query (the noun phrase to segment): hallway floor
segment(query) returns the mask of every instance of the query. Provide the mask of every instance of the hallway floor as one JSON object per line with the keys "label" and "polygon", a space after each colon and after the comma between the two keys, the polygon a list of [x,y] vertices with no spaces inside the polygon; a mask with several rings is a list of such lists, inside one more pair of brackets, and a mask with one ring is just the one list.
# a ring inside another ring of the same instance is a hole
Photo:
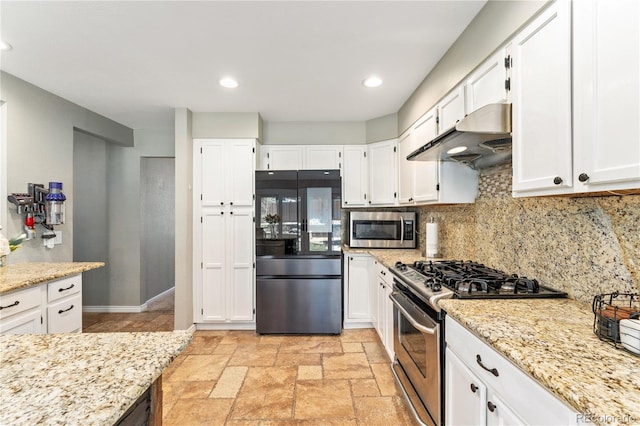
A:
{"label": "hallway floor", "polygon": [[[259,335],[252,331],[196,331],[190,344],[163,373],[163,422],[164,426],[219,425],[410,425],[416,424],[391,372],[389,359],[373,329],[344,330],[340,336],[299,336]],[[83,314],[84,332],[149,331],[173,330],[173,312],[161,309],[137,314]]]}

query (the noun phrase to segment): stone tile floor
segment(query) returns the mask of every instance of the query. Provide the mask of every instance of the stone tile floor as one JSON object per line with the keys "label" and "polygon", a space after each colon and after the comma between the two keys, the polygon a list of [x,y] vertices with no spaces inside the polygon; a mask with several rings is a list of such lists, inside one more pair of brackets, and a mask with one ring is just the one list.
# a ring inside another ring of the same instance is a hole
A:
{"label": "stone tile floor", "polygon": [[[220,425],[417,425],[391,373],[389,359],[373,329],[344,330],[340,336],[299,336],[259,335],[252,331],[196,331],[190,344],[163,373],[163,422],[164,426]],[[171,304],[160,301],[145,312],[137,314],[105,313],[83,313],[83,332],[169,331],[173,329],[173,312]]]}

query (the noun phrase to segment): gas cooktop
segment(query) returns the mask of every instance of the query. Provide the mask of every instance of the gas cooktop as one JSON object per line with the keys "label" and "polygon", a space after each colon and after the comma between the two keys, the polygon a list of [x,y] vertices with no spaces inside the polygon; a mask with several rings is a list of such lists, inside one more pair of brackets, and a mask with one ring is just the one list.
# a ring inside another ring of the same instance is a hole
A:
{"label": "gas cooktop", "polygon": [[566,293],[539,284],[537,280],[503,272],[476,262],[449,260],[445,261],[417,261],[410,265],[398,262],[390,270],[400,281],[414,289],[422,296],[433,303],[438,299],[445,298],[486,299],[498,298],[502,299],[515,298],[560,298],[567,297]]}

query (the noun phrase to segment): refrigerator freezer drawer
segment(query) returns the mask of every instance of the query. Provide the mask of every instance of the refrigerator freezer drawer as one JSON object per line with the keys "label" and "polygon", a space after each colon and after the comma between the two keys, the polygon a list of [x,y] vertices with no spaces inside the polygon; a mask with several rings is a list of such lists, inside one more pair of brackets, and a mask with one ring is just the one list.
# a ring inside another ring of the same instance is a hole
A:
{"label": "refrigerator freezer drawer", "polygon": [[341,330],[342,308],[342,281],[340,277],[322,278],[278,279],[266,279],[258,277],[256,284],[256,331],[261,334],[340,334]]}
{"label": "refrigerator freezer drawer", "polygon": [[259,279],[262,276],[342,276],[342,260],[340,256],[327,257],[325,256],[292,256],[290,257],[258,257],[256,260],[256,274]]}

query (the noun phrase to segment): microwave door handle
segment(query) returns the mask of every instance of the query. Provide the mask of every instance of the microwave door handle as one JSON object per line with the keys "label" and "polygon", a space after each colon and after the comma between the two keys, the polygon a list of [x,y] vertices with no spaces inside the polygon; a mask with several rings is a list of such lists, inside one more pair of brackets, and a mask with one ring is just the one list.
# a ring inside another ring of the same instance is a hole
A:
{"label": "microwave door handle", "polygon": [[401,237],[400,241],[402,245],[404,241],[404,232],[405,232],[403,216],[400,216],[401,224]]}

